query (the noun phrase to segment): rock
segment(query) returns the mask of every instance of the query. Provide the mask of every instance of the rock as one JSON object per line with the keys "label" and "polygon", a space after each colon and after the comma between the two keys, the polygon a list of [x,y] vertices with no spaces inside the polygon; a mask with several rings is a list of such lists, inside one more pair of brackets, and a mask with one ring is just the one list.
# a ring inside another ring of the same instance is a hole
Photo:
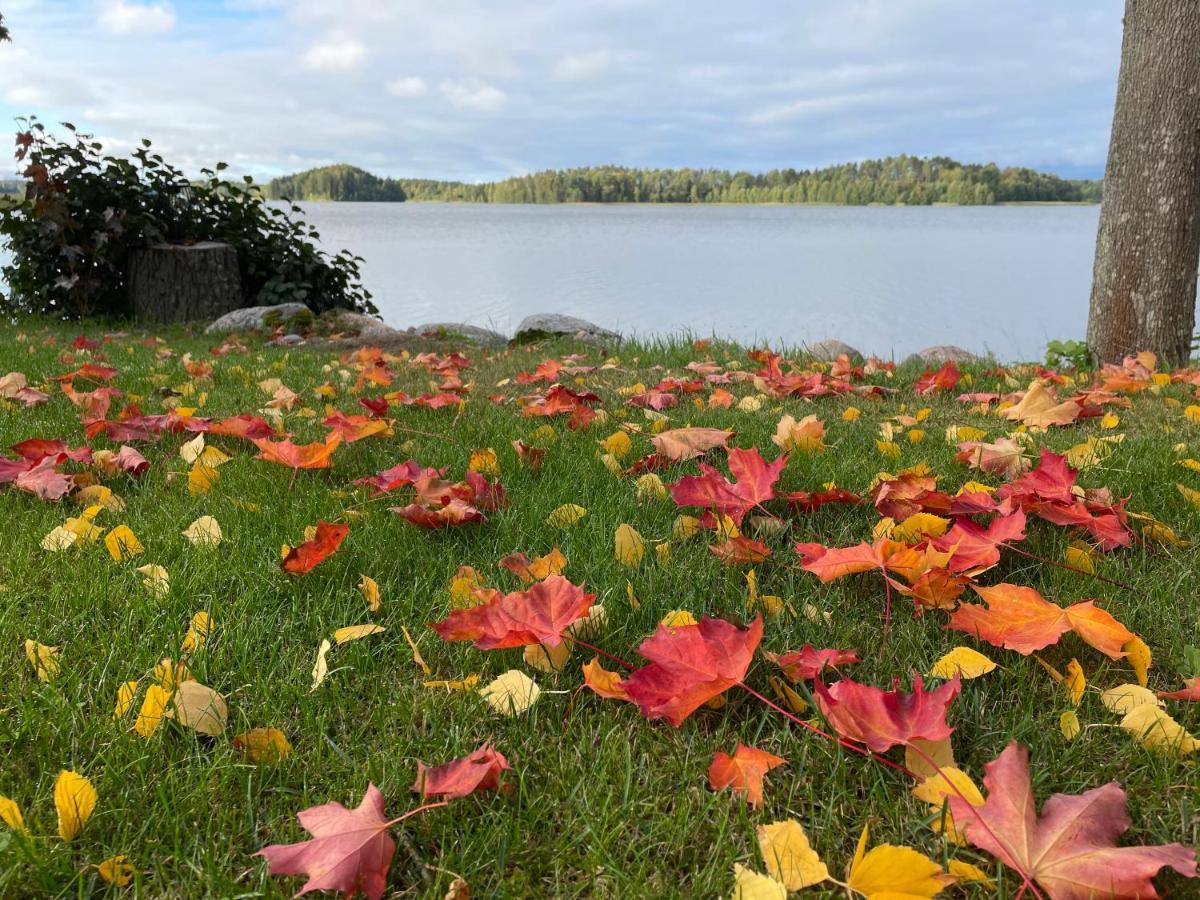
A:
{"label": "rock", "polygon": [[905,364],[916,364],[928,366],[941,366],[947,362],[962,363],[968,363],[980,361],[980,357],[962,348],[952,345],[939,345],[923,349],[911,355],[905,360]]}
{"label": "rock", "polygon": [[471,342],[484,347],[504,347],[509,339],[501,333],[488,329],[463,323],[425,323],[414,327],[410,330],[419,335],[444,332],[450,334],[463,336]]}
{"label": "rock", "polygon": [[278,338],[276,342],[278,345],[291,347],[294,346],[302,346],[306,343],[303,337],[297,334],[287,334]]}
{"label": "rock", "polygon": [[837,339],[828,338],[804,347],[808,354],[823,362],[834,362],[840,355],[845,354],[853,361],[860,361],[864,358],[857,349]]}
{"label": "rock", "polygon": [[342,332],[351,332],[362,338],[389,337],[399,333],[397,329],[387,325],[374,316],[351,311],[338,311],[332,317],[332,326],[335,331]]}
{"label": "rock", "polygon": [[313,314],[305,304],[291,302],[276,305],[248,307],[234,310],[218,318],[205,329],[205,334],[234,331],[262,330],[284,324],[296,326],[311,324]]}
{"label": "rock", "polygon": [[513,342],[526,342],[550,336],[570,336],[589,343],[598,343],[621,340],[619,335],[585,320],[560,314],[534,314],[523,319],[517,327]]}

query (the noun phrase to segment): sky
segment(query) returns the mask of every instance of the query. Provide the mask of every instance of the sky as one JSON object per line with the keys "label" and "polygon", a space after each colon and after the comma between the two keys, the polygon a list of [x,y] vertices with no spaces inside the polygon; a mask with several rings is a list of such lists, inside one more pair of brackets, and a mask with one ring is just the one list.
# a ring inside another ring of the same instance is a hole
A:
{"label": "sky", "polygon": [[1072,177],[1099,177],[1103,172],[1120,53],[1122,0],[558,0],[0,0],[14,42],[0,45],[0,121],[34,113],[48,124],[69,120],[122,154],[147,136],[166,157],[191,173],[225,160],[236,173],[265,178],[318,165],[347,161],[382,175],[480,181],[551,168],[604,164],[741,169],[809,168],[900,153],[1032,167]]}

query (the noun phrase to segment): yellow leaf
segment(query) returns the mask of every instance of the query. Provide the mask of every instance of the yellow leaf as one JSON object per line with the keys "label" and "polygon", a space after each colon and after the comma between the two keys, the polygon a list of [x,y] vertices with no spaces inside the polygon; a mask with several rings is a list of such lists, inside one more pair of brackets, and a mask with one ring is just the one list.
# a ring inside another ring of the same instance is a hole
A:
{"label": "yellow leaf", "polygon": [[1074,657],[1068,665],[1064,681],[1064,686],[1068,695],[1068,699],[1072,706],[1078,706],[1087,684],[1082,667]]}
{"label": "yellow leaf", "polygon": [[862,412],[856,407],[852,406],[846,408],[840,417],[847,422],[853,422],[858,420]]}
{"label": "yellow leaf", "polygon": [[462,679],[448,680],[436,680],[424,682],[424,687],[432,689],[443,689],[449,691],[459,691],[468,692],[474,690],[479,680],[479,676],[475,673]]}
{"label": "yellow leaf", "polygon": [[561,528],[569,528],[577,523],[587,514],[587,510],[582,506],[567,503],[560,506],[551,512],[547,519],[548,524]]}
{"label": "yellow leaf", "polygon": [[139,683],[136,679],[122,684],[118,690],[116,703],[113,715],[114,720],[122,718],[127,713],[131,707],[137,691]]}
{"label": "yellow leaf", "polygon": [[0,795],[0,819],[13,831],[24,834],[28,833],[24,821],[21,809],[16,802],[5,796]]}
{"label": "yellow leaf", "polygon": [[884,456],[891,459],[898,459],[901,455],[901,449],[898,444],[890,440],[886,441],[877,439],[875,443],[879,452]]}
{"label": "yellow leaf", "polygon": [[40,546],[48,552],[61,552],[71,547],[78,539],[78,535],[59,524],[43,537]]}
{"label": "yellow leaf", "polygon": [[930,741],[922,739],[915,739],[905,749],[905,765],[916,777],[924,779],[935,776],[938,768],[944,769],[957,766],[949,737],[936,741]]}
{"label": "yellow leaf", "polygon": [[177,663],[169,658],[162,658],[154,669],[154,676],[158,684],[166,691],[173,691],[177,684],[184,681],[193,680],[194,677],[185,662],[181,661]]}
{"label": "yellow leaf", "polygon": [[200,733],[216,737],[224,733],[228,718],[228,710],[223,697],[217,692],[195,680],[178,683],[171,707],[165,715]]}
{"label": "yellow leaf", "polygon": [[654,548],[658,564],[663,567],[670,562],[671,556],[671,543],[665,540],[664,542],[656,544]]}
{"label": "yellow leaf", "polygon": [[699,531],[699,519],[686,515],[679,515],[674,521],[672,528],[672,538],[675,540],[684,541],[693,536]]}
{"label": "yellow leaf", "polygon": [[1077,714],[1074,710],[1066,710],[1060,716],[1059,725],[1060,731],[1067,741],[1071,741],[1081,732],[1081,724]]}
{"label": "yellow leaf", "polygon": [[1184,417],[1190,422],[1200,424],[1200,405],[1188,405],[1184,411]]}
{"label": "yellow leaf", "polygon": [[947,442],[953,444],[957,444],[965,442],[972,442],[983,441],[987,434],[985,430],[976,427],[963,425],[951,425],[946,428],[945,434]]}
{"label": "yellow leaf", "polygon": [[360,575],[360,581],[358,585],[358,589],[367,603],[370,612],[375,613],[379,611],[381,607],[381,595],[377,582],[372,578],[365,575]]}
{"label": "yellow leaf", "polygon": [[609,454],[619,460],[622,459],[632,451],[633,447],[632,442],[628,434],[624,431],[618,430],[608,437],[598,443]]}
{"label": "yellow leaf", "polygon": [[957,672],[963,679],[971,679],[979,677],[996,669],[996,664],[985,655],[968,647],[960,646],[953,649],[939,659],[930,669],[929,676],[951,680]]}
{"label": "yellow leaf", "polygon": [[160,599],[165,598],[169,592],[169,574],[165,568],[160,565],[148,564],[137,568],[137,572],[143,576],[143,583],[152,595]]}
{"label": "yellow leaf", "polygon": [[692,613],[687,610],[672,610],[663,617],[660,624],[670,627],[679,627],[683,626],[696,625],[697,621]]}
{"label": "yellow leaf", "polygon": [[60,673],[60,648],[56,646],[45,645],[27,638],[24,642],[25,654],[39,681],[48,682]]}
{"label": "yellow leaf", "polygon": [[776,676],[769,676],[769,684],[783,705],[796,715],[803,715],[808,709],[808,704],[801,695],[782,679]]}
{"label": "yellow leaf", "polygon": [[789,891],[797,891],[825,880],[830,876],[827,868],[813,849],[801,824],[795,820],[786,820],[758,826],[757,831],[760,851],[769,875]]}
{"label": "yellow leaf", "polygon": [[1145,687],[1148,681],[1147,676],[1152,664],[1152,654],[1150,648],[1139,638],[1134,636],[1131,640],[1125,643],[1122,648],[1126,654],[1126,658],[1134,672],[1139,685]]}
{"label": "yellow leaf", "polygon": [[1122,715],[1126,714],[1136,707],[1143,705],[1161,707],[1162,703],[1155,693],[1143,686],[1135,684],[1122,684],[1106,690],[1101,693],[1100,698],[1105,707],[1112,712]]}
{"label": "yellow leaf", "polygon": [[867,853],[868,826],[864,826],[847,878],[847,886],[870,900],[911,900],[936,896],[950,880],[939,865],[911,848],[884,844],[874,847]]}
{"label": "yellow leaf", "polygon": [[191,495],[206,495],[211,492],[213,486],[219,477],[219,473],[216,468],[202,465],[198,465],[189,470],[188,479],[188,490]]}
{"label": "yellow leaf", "polygon": [[1200,747],[1200,743],[1166,712],[1154,705],[1145,704],[1134,707],[1125,715],[1120,724],[1134,739],[1149,749],[1173,755],[1182,756],[1192,753]]}
{"label": "yellow leaf", "polygon": [[975,882],[989,883],[993,880],[979,867],[961,860],[951,859],[947,865],[947,872],[956,879],[956,883]]}
{"label": "yellow leaf", "polygon": [[62,770],[55,781],[54,797],[58,820],[58,832],[62,840],[69,842],[77,836],[93,813],[97,800],[97,794],[91,782],[85,777],[73,771]]}
{"label": "yellow leaf", "polygon": [[905,436],[910,444],[919,444],[925,437],[926,433],[923,429],[913,428],[906,432]]}
{"label": "yellow leaf", "polygon": [[1100,425],[1101,429],[1110,430],[1119,426],[1120,422],[1120,418],[1114,413],[1108,412],[1101,418]]}
{"label": "yellow leaf", "polygon": [[122,512],[125,507],[124,501],[109,488],[102,485],[90,485],[81,489],[72,495],[72,499],[81,506],[86,507],[97,505],[114,512]]}
{"label": "yellow leaf", "polygon": [[[964,800],[973,806],[981,806],[985,801],[978,788],[968,775],[959,769],[952,767],[942,767],[942,771],[926,778],[912,790],[913,797],[929,804],[931,812],[942,813],[947,797],[954,797]],[[944,826],[946,836],[955,843],[964,844],[966,839],[955,827],[947,806],[944,814],[930,823],[934,831],[942,832]]]}
{"label": "yellow leaf", "polygon": [[414,662],[422,671],[424,675],[428,676],[432,674],[432,669],[423,658],[416,643],[411,636],[405,626],[401,626],[403,635],[410,648]]}
{"label": "yellow leaf", "polygon": [[540,643],[525,646],[523,656],[524,662],[531,667],[540,671],[548,673],[561,672],[569,660],[571,654],[569,642],[561,641],[557,646],[551,647]]}
{"label": "yellow leaf", "polygon": [[506,672],[478,691],[495,712],[511,716],[519,715],[527,710],[537,701],[541,691],[535,682],[519,670],[514,669]]}
{"label": "yellow leaf", "polygon": [[1090,549],[1073,544],[1066,547],[1064,551],[1064,560],[1067,566],[1078,571],[1089,574],[1095,574],[1093,555]]}
{"label": "yellow leaf", "polygon": [[205,441],[203,433],[197,434],[195,438],[182,444],[179,451],[180,456],[186,464],[191,465],[195,463],[205,448]]}
{"label": "yellow leaf", "polygon": [[128,886],[133,880],[135,873],[134,867],[123,854],[118,854],[103,861],[97,866],[97,870],[101,877],[106,883],[120,887]]}
{"label": "yellow leaf", "polygon": [[759,397],[751,395],[743,397],[737,404],[738,410],[744,412],[757,412],[761,410],[764,402]]}
{"label": "yellow leaf", "polygon": [[614,550],[615,558],[623,565],[629,567],[637,566],[642,560],[644,553],[644,541],[641,535],[631,526],[627,524],[621,524],[616,530],[614,537]]}
{"label": "yellow leaf", "polygon": [[288,757],[292,751],[292,746],[283,732],[272,727],[259,727],[235,736],[232,741],[233,747],[244,755],[254,764],[276,763]]}
{"label": "yellow leaf", "polygon": [[314,667],[312,673],[312,684],[309,692],[315,691],[320,685],[328,674],[328,670],[327,655],[332,646],[330,640],[322,640],[318,650]]}
{"label": "yellow leaf", "polygon": [[223,536],[221,528],[217,520],[212,515],[204,515],[194,520],[182,534],[195,546],[216,547],[222,542]]}
{"label": "yellow leaf", "polygon": [[734,864],[734,881],[733,900],[787,900],[788,891],[784,885],[767,875],[759,873],[747,868],[740,864]]}
{"label": "yellow leaf", "polygon": [[139,736],[149,739],[159,727],[165,715],[166,708],[171,699],[172,693],[158,684],[153,684],[148,687],[134,725],[134,730]]}
{"label": "yellow leaf", "polygon": [[181,653],[188,654],[204,646],[212,631],[213,625],[210,615],[205,611],[198,611],[193,616],[181,647]]}
{"label": "yellow leaf", "polygon": [[1200,490],[1196,490],[1188,487],[1182,484],[1177,484],[1177,488],[1183,497],[1189,501],[1195,507],[1200,508]]}
{"label": "yellow leaf", "polygon": [[496,476],[500,476],[500,468],[496,451],[491,447],[472,450],[468,467],[470,471]]}
{"label": "yellow leaf", "polygon": [[951,524],[949,519],[923,512],[918,512],[908,518],[903,522],[890,529],[892,539],[907,543],[911,543],[928,538],[936,538],[944,534]]}
{"label": "yellow leaf", "polygon": [[638,500],[644,501],[665,500],[668,496],[667,489],[659,476],[653,473],[648,473],[643,475],[636,480],[636,496]]}
{"label": "yellow leaf", "polygon": [[785,414],[779,421],[772,441],[784,451],[806,453],[822,452],[827,448],[824,443],[825,429],[824,424],[814,415],[808,415],[798,421],[789,414]]}
{"label": "yellow leaf", "polygon": [[352,641],[361,639],[385,631],[385,627],[374,623],[363,624],[343,627],[334,631],[332,636],[335,643],[339,645]]}

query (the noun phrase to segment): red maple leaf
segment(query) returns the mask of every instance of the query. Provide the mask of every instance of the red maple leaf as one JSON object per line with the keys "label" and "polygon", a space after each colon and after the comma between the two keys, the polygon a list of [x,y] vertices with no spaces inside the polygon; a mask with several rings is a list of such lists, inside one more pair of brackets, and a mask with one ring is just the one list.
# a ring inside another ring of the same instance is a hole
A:
{"label": "red maple leaf", "polygon": [[730,482],[718,470],[699,462],[702,476],[685,476],[669,488],[677,506],[695,506],[726,515],[739,524],[748,511],[775,496],[773,486],[778,480],[787,460],[786,453],[768,465],[756,448],[744,449],[733,448],[728,451],[729,469],[735,480]]}
{"label": "red maple leaf", "polygon": [[224,419],[210,425],[207,432],[217,435],[235,437],[250,440],[268,438],[272,432],[271,428],[264,419],[248,414],[241,414]]}
{"label": "red maple leaf", "polygon": [[1186,680],[1184,689],[1178,691],[1166,692],[1161,691],[1157,692],[1157,696],[1161,698],[1178,700],[1183,701],[1200,702],[1200,677],[1194,677]]}
{"label": "red maple leaf", "polygon": [[694,625],[674,626],[660,625],[655,633],[640,645],[639,652],[652,663],[633,672],[625,682],[626,693],[648,719],[665,718],[677,727],[700,706],[740,682],[744,677],[763,635],[763,619],[758,615],[745,630],[725,621],[706,617]]}
{"label": "red maple leaf", "polygon": [[324,441],[302,445],[298,445],[289,440],[273,442],[263,437],[251,440],[261,450],[257,457],[296,469],[332,468],[331,456],[343,440],[339,432],[329,432]]}
{"label": "red maple leaf", "polygon": [[840,666],[858,663],[860,659],[855,650],[815,649],[811,644],[805,643],[800,650],[779,654],[764,652],[765,657],[780,667],[791,681],[796,682],[812,680],[818,678],[824,669],[836,669]]}
{"label": "red maple leaf", "polygon": [[936,476],[906,473],[897,477],[880,481],[872,491],[871,499],[879,513],[900,522],[919,512],[926,512],[938,515],[948,514],[952,504],[951,497],[936,489]]}
{"label": "red maple leaf", "polygon": [[916,739],[936,741],[949,737],[953,730],[946,722],[947,708],[960,691],[959,676],[931,691],[925,691],[921,675],[914,675],[912,692],[900,691],[897,678],[891,692],[844,678],[827,688],[819,680],[813,683],[814,698],[818,707],[833,728],[844,738],[864,744],[877,753],[882,753],[897,745],[907,745]]}
{"label": "red maple leaf", "polygon": [[1132,824],[1126,809],[1126,794],[1118,783],[1112,782],[1078,795],[1054,794],[1044,803],[1039,817],[1031,785],[1027,749],[1012,741],[998,757],[985,766],[986,801],[978,807],[951,793],[947,797],[956,828],[974,845],[1036,882],[1050,900],[1097,900],[1101,898],[1155,898],[1159,896],[1150,880],[1162,867],[1169,867],[1185,877],[1197,877],[1195,851],[1180,844],[1116,847],[1117,838]]}
{"label": "red maple leaf", "polygon": [[349,532],[349,525],[328,523],[324,521],[319,521],[316,528],[316,533],[313,540],[305,542],[291,549],[282,561],[282,569],[293,574],[302,574],[310,571],[337,549]]}
{"label": "red maple leaf", "polygon": [[296,896],[315,890],[335,890],[350,898],[361,891],[369,900],[380,900],[396,846],[387,829],[397,821],[385,818],[383,797],[374,784],[370,784],[358,808],[350,810],[335,802],[308,808],[298,813],[298,820],[313,837],[300,843],[268,845],[256,854],[268,859],[270,875],[307,875],[308,879]]}
{"label": "red maple leaf", "polygon": [[472,505],[455,497],[443,506],[433,508],[416,502],[403,507],[390,507],[390,511],[416,526],[432,530],[481,521],[485,518],[482,512]]}
{"label": "red maple leaf", "polygon": [[587,614],[595,598],[595,594],[585,593],[584,589],[560,575],[551,575],[525,590],[496,596],[484,604],[453,611],[445,620],[429,624],[444,641],[472,641],[481,649],[501,649],[542,643],[554,647],[562,641],[562,632],[573,623]]}
{"label": "red maple leaf", "polygon": [[771,555],[772,551],[763,542],[739,535],[709,546],[710,551],[726,565],[748,564],[761,562]]}
{"label": "red maple leaf", "polygon": [[1000,546],[1005,543],[1025,540],[1025,514],[1019,510],[1013,514],[995,517],[986,528],[968,518],[959,518],[949,531],[932,543],[940,551],[954,551],[949,563],[949,569],[954,572],[977,575],[996,565],[1000,559]]}
{"label": "red maple leaf", "polygon": [[814,512],[827,504],[856,504],[862,501],[862,496],[843,488],[835,487],[828,489],[811,492],[797,491],[781,495],[788,503],[803,512]]}
{"label": "red maple leaf", "polygon": [[935,372],[926,371],[923,375],[919,377],[915,385],[916,391],[919,395],[925,395],[938,391],[950,391],[958,384],[961,374],[956,364],[951,360],[943,364],[941,368]]}
{"label": "red maple leaf", "polygon": [[85,463],[91,462],[92,456],[91,448],[85,446],[73,450],[69,449],[67,442],[60,439],[29,438],[11,446],[11,450],[29,462],[36,463],[48,456],[62,454],[65,459]]}
{"label": "red maple leaf", "polygon": [[730,787],[743,796],[751,807],[758,808],[763,804],[763,779],[767,772],[774,768],[786,764],[787,760],[763,750],[745,745],[739,742],[733,755],[718,751],[714,753],[709,769],[709,784],[714,791]]}
{"label": "red maple leaf", "polygon": [[375,475],[357,479],[354,484],[370,485],[374,488],[376,496],[403,487],[412,485],[422,478],[434,479],[445,475],[446,469],[436,469],[423,466],[411,459],[380,472]]}
{"label": "red maple leaf", "polygon": [[424,797],[437,796],[448,798],[465,797],[477,791],[496,790],[500,788],[500,776],[503,771],[511,768],[506,758],[486,743],[468,755],[434,767],[427,767],[418,760],[418,775],[411,789]]}
{"label": "red maple leaf", "polygon": [[17,488],[30,493],[43,500],[56,501],[70,491],[73,483],[71,478],[56,469],[64,460],[64,453],[45,457],[31,467],[16,475],[14,483]]}

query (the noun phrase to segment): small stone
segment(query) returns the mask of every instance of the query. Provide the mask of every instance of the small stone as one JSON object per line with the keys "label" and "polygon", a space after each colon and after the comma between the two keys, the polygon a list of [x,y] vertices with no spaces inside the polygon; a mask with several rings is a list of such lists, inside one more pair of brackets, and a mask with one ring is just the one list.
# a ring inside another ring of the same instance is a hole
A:
{"label": "small stone", "polygon": [[918,364],[928,366],[940,366],[948,362],[961,363],[970,363],[980,361],[981,357],[962,348],[952,345],[939,345],[922,349],[911,355],[905,360],[905,364]]}
{"label": "small stone", "polygon": [[860,351],[848,344],[837,339],[827,338],[805,347],[807,353],[816,359],[825,362],[835,362],[840,355],[846,354],[852,361],[861,361],[863,357]]}
{"label": "small stone", "polygon": [[602,343],[621,340],[619,335],[592,323],[575,317],[557,314],[544,313],[526,316],[518,326],[513,341],[520,343],[556,336],[570,336],[588,343]]}
{"label": "small stone", "polygon": [[209,334],[232,331],[246,331],[273,328],[279,325],[307,324],[312,322],[312,312],[307,306],[301,303],[290,302],[276,305],[247,307],[229,312],[212,322],[204,331]]}
{"label": "small stone", "polygon": [[461,323],[424,323],[409,330],[419,335],[436,334],[460,335],[475,344],[485,347],[502,347],[507,344],[508,338],[499,332],[478,326]]}

